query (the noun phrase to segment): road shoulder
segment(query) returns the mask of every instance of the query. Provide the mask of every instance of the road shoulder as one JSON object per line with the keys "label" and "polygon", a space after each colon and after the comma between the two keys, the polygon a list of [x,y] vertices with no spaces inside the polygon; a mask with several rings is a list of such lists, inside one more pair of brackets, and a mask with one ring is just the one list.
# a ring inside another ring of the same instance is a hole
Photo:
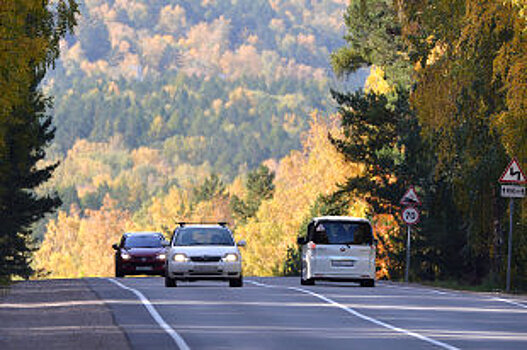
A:
{"label": "road shoulder", "polygon": [[130,349],[129,342],[120,328],[115,324],[112,313],[105,303],[91,290],[85,280],[48,280],[28,281],[16,283],[11,286],[9,293],[0,300],[0,348],[5,350],[12,349],[74,349],[78,350],[87,349]]}

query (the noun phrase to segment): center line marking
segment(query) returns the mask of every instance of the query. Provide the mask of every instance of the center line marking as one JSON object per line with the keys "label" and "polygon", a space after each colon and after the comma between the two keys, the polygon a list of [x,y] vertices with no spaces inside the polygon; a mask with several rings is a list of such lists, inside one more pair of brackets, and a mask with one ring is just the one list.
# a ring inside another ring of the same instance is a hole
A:
{"label": "center line marking", "polygon": [[248,282],[258,286],[270,288],[284,288],[296,291],[313,296],[339,308],[357,317],[375,324],[379,326],[387,328],[394,331],[408,335],[432,344],[445,349],[452,350],[461,350],[458,348],[453,346],[433,339],[415,332],[391,325],[382,321],[373,318],[365,315],[353,309],[339,303],[320,294],[311,291],[306,289],[295,287],[285,287],[268,285],[252,281],[248,281]]}
{"label": "center line marking", "polygon": [[138,297],[153,318],[159,325],[176,343],[180,350],[191,350],[187,344],[184,340],[173,328],[168,325],[148,299],[140,292],[137,290],[127,286],[111,278],[107,278],[107,280],[115,284],[121,288],[132,292]]}

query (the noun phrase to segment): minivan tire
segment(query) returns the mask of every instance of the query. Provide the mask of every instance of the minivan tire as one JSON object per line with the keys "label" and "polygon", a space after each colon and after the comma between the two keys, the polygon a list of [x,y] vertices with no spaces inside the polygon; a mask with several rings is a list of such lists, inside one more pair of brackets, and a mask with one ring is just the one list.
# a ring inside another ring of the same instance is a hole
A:
{"label": "minivan tire", "polygon": [[369,280],[364,280],[360,281],[360,286],[363,287],[374,287],[375,285],[375,280],[373,279],[367,279]]}
{"label": "minivan tire", "polygon": [[300,280],[301,285],[313,285],[315,284],[315,280],[311,278],[312,279],[305,279],[301,278],[301,282]]}
{"label": "minivan tire", "polygon": [[175,279],[168,276],[168,274],[165,274],[165,287],[169,287],[169,288],[173,287],[177,287],[177,284]]}
{"label": "minivan tire", "polygon": [[313,285],[315,284],[315,280],[312,278],[308,279],[304,279],[304,273],[303,264],[303,260],[301,260],[300,273],[300,284],[303,285]]}

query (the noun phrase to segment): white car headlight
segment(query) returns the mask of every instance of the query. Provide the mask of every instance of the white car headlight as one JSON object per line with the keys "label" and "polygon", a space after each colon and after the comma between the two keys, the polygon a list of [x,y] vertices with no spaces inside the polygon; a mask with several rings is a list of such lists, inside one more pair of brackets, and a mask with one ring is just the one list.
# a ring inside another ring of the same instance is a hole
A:
{"label": "white car headlight", "polygon": [[225,255],[223,259],[226,262],[235,262],[239,259],[237,254],[233,253],[229,253]]}
{"label": "white car headlight", "polygon": [[188,261],[188,257],[184,254],[180,253],[178,253],[174,255],[173,258],[174,261],[180,263],[186,262]]}
{"label": "white car headlight", "polygon": [[121,257],[123,260],[127,260],[131,259],[131,255],[127,253],[123,253],[125,252],[121,253]]}
{"label": "white car headlight", "polygon": [[159,260],[165,260],[166,258],[166,254],[162,253],[160,254],[159,254],[155,257]]}

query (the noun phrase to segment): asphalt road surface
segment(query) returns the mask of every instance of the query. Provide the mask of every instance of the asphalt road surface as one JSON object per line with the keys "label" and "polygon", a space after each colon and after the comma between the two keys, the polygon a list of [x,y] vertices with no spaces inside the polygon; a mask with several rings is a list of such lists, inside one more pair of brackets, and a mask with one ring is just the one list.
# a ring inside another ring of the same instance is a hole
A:
{"label": "asphalt road surface", "polygon": [[165,288],[163,278],[88,279],[88,284],[109,307],[117,323],[125,333],[132,348],[137,349],[275,349],[391,349],[527,349],[527,300],[517,297],[440,290],[415,286],[379,282],[376,288],[362,288],[354,284],[321,282],[314,286],[300,286],[298,278],[246,278],[244,288],[229,288],[225,282],[208,282],[178,283],[178,288]]}

